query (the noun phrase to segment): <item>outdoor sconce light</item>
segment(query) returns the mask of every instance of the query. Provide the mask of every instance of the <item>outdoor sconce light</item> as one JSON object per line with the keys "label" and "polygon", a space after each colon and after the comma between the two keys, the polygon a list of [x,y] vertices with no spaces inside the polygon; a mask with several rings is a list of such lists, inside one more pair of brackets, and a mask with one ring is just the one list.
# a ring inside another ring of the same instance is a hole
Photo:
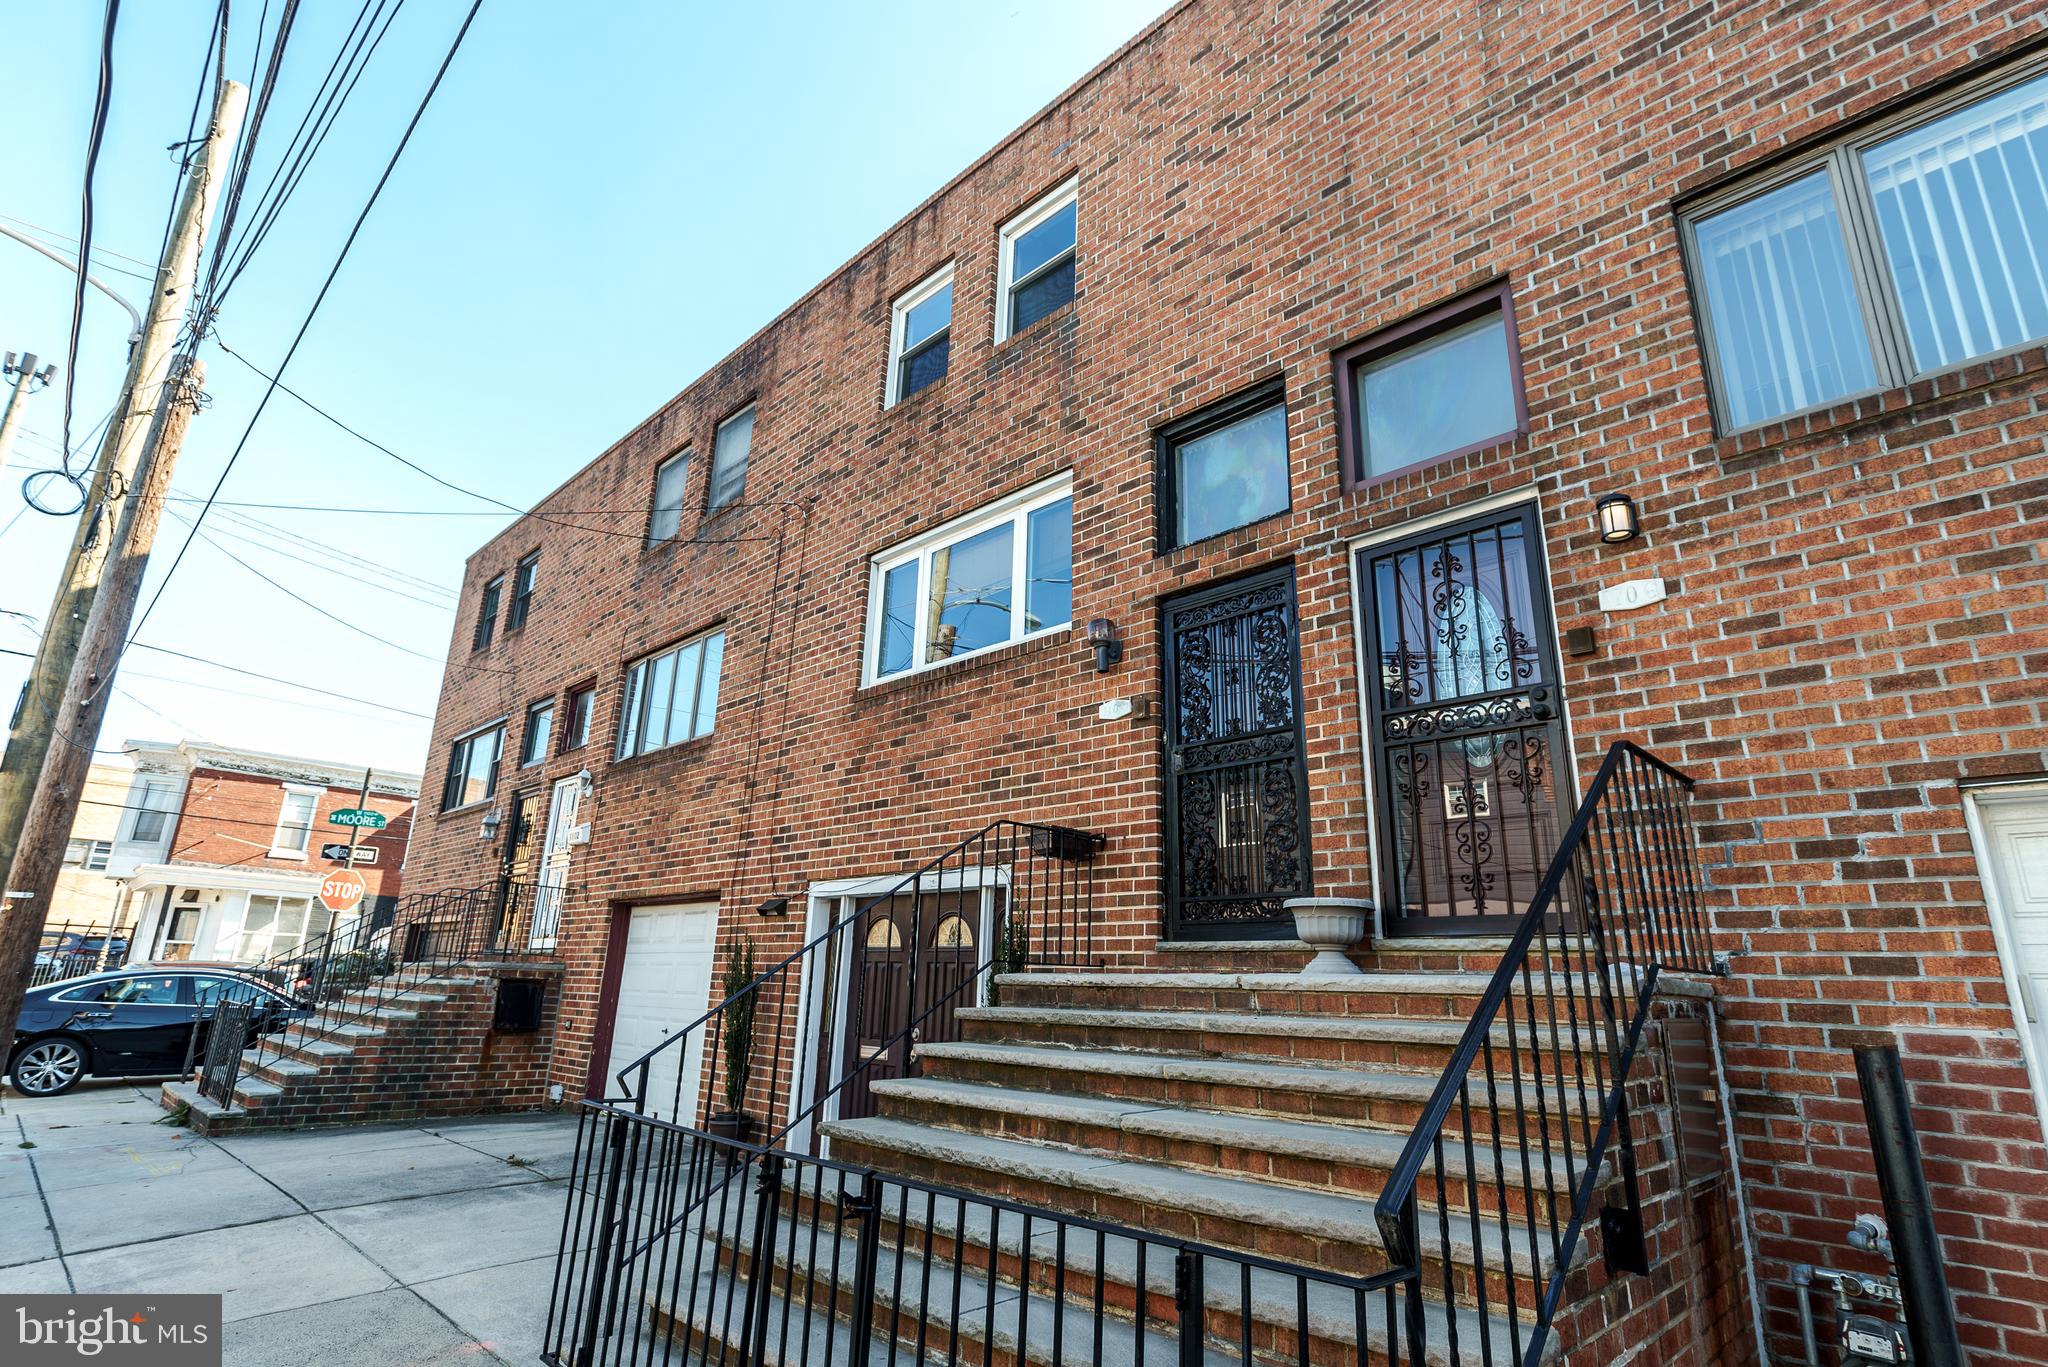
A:
{"label": "outdoor sconce light", "polygon": [[1117,637],[1115,625],[1109,619],[1091,619],[1087,625],[1086,638],[1095,651],[1095,666],[1098,673],[1105,673],[1123,657],[1123,644]]}
{"label": "outdoor sconce light", "polygon": [[775,897],[764,901],[757,909],[758,913],[763,916],[784,916],[788,914],[790,900],[786,897]]}
{"label": "outdoor sconce light", "polygon": [[496,834],[503,820],[502,811],[494,808],[485,814],[481,819],[479,831],[479,838],[485,840],[492,839]]}
{"label": "outdoor sconce light", "polygon": [[1626,494],[1614,493],[1602,496],[1596,503],[1596,517],[1600,538],[1603,543],[1618,544],[1632,540],[1640,534],[1640,522],[1633,500]]}

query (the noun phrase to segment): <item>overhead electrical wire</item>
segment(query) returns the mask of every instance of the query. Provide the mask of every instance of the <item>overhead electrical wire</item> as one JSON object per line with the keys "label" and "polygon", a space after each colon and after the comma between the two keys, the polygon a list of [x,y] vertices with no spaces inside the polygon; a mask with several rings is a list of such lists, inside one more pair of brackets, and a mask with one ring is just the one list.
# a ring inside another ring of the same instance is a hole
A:
{"label": "overhead electrical wire", "polygon": [[[214,526],[204,536],[210,541],[217,537],[227,537],[247,546],[274,554],[312,568],[341,577],[361,587],[378,590],[439,611],[453,611],[453,603],[423,598],[395,586],[371,581],[340,567],[302,556],[222,527]],[[187,517],[167,508],[166,513],[185,526],[193,525]],[[216,549],[224,549],[215,541]]]}
{"label": "overhead electrical wire", "polygon": [[97,86],[87,145],[81,199],[81,221],[71,317],[66,355],[62,415],[62,451],[60,458],[65,478],[82,485],[71,464],[71,431],[78,357],[87,283],[87,266],[91,255],[94,220],[94,180],[107,125],[113,77],[113,49],[121,0],[107,0],[103,25]]}
{"label": "overhead electrical wire", "polygon": [[224,546],[209,533],[194,525],[193,532],[220,554],[315,613],[359,635],[400,652],[437,664],[443,663],[442,657],[419,651],[377,634],[304,597],[240,557]]}
{"label": "overhead electrical wire", "polygon": [[131,644],[134,648],[185,660],[233,673],[323,696],[353,702],[377,709],[429,721],[433,720],[433,714],[420,712],[338,691],[323,688],[298,681],[245,668],[193,654],[138,641]]}
{"label": "overhead electrical wire", "polygon": [[168,253],[184,182],[194,155],[193,149],[203,140],[198,134],[200,110],[204,108],[210,75],[214,89],[221,89],[224,70],[229,0],[218,0],[214,24],[209,26],[207,47],[202,55],[200,71],[184,139],[171,149],[179,152],[177,173],[173,180],[159,254],[159,262]]}

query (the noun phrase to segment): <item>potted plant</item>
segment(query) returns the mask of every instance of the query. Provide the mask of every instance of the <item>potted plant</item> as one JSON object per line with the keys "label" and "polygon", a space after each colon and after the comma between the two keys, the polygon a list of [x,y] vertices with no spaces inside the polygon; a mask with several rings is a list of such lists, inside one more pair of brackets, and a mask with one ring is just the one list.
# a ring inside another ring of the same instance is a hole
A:
{"label": "potted plant", "polygon": [[743,1111],[752,1074],[755,1017],[759,993],[745,990],[757,979],[756,959],[751,936],[743,933],[729,955],[722,981],[726,1001],[722,1011],[724,1062],[722,1093],[725,1109],[710,1116],[708,1131],[715,1137],[744,1142],[751,1136],[752,1119]]}
{"label": "potted plant", "polygon": [[991,1007],[1001,1005],[999,975],[1022,973],[1028,964],[1028,928],[1021,919],[1004,915],[997,934],[988,977],[984,985],[984,1004]]}

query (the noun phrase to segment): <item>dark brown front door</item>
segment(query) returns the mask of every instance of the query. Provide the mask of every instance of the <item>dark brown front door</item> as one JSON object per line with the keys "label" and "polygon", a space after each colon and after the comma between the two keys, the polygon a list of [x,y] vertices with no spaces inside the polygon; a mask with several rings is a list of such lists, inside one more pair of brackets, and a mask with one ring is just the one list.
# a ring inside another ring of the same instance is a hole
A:
{"label": "dark brown front door", "polygon": [[[847,1081],[838,1098],[838,1118],[855,1119],[876,1114],[871,1082],[907,1075],[913,1044],[958,1040],[957,1008],[979,1004],[967,980],[979,964],[980,891],[899,894],[873,907],[856,929],[842,1066]],[[903,1033],[917,1022],[915,1039]]]}
{"label": "dark brown front door", "polygon": [[1171,600],[1165,606],[1167,929],[1174,939],[1284,938],[1293,932],[1283,901],[1310,892],[1310,856],[1294,575],[1290,566]]}
{"label": "dark brown front door", "polygon": [[1561,831],[1560,802],[1569,802],[1568,754],[1536,510],[1531,504],[1361,551],[1366,698],[1371,736],[1382,916],[1388,934],[1496,933],[1517,923],[1556,850]]}

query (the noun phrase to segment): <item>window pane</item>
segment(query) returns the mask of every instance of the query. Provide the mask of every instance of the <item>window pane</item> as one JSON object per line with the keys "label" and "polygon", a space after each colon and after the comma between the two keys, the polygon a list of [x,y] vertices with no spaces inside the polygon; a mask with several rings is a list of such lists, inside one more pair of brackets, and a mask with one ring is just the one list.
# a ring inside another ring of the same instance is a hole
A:
{"label": "window pane", "polygon": [[88,849],[88,841],[74,839],[67,842],[63,863],[68,866],[80,865],[84,863]]}
{"label": "window pane", "polygon": [[1712,341],[1729,422],[1738,428],[1826,403],[1873,387],[1876,374],[1829,179],[1822,171],[1701,221],[1695,228],[1696,251],[1711,317]]}
{"label": "window pane", "polygon": [[694,735],[708,734],[714,726],[722,667],[723,633],[719,632],[707,638],[703,644],[704,657],[696,710]]}
{"label": "window pane", "polygon": [[169,806],[169,789],[157,783],[145,783],[136,805],[140,810],[136,812],[130,835],[131,840],[143,843],[152,843],[162,839],[165,831],[167,810]]}
{"label": "window pane", "polygon": [[1225,427],[1176,446],[1173,471],[1177,545],[1184,545],[1287,509],[1290,500],[1285,406],[1277,404]]}
{"label": "window pane", "polygon": [[687,454],[666,461],[658,470],[655,484],[654,503],[650,518],[648,540],[650,544],[673,538],[678,532],[688,466]]}
{"label": "window pane", "polygon": [[917,605],[917,563],[914,559],[891,570],[883,578],[876,676],[883,677],[908,669],[912,663]]}
{"label": "window pane", "polygon": [[1013,545],[1013,524],[1000,525],[933,553],[931,577],[934,592],[928,605],[927,661],[937,661],[1009,639]]}
{"label": "window pane", "polygon": [[587,743],[595,693],[589,689],[580,689],[570,695],[567,734],[567,748],[578,748]]}
{"label": "window pane", "polygon": [[743,490],[756,412],[750,407],[720,427],[716,436],[711,479],[710,507],[717,508],[740,496]]}
{"label": "window pane", "polygon": [[647,666],[644,662],[629,668],[622,700],[618,752],[621,757],[637,754],[640,716]]}
{"label": "window pane", "polygon": [[1075,247],[1077,200],[1070,200],[1044,220],[1015,238],[1011,281],[1020,281],[1044,265]]}
{"label": "window pane", "polygon": [[649,691],[640,750],[644,752],[660,748],[669,741],[669,706],[674,687],[676,657],[672,652],[655,658],[649,672]]}
{"label": "window pane", "polygon": [[1497,311],[1359,367],[1354,381],[1363,445],[1363,472],[1369,476],[1402,469],[1513,431],[1517,425],[1510,354],[1504,318]]}
{"label": "window pane", "polygon": [[1075,283],[1075,262],[1070,258],[1060,266],[1050,270],[1014,293],[1011,333],[1020,332],[1035,322],[1062,307],[1073,298]]}
{"label": "window pane", "polygon": [[703,648],[701,642],[694,642],[687,645],[673,657],[676,661],[675,672],[676,679],[670,707],[667,734],[668,743],[678,743],[691,737],[695,705],[695,695]]}
{"label": "window pane", "polygon": [[1025,632],[1031,632],[1068,623],[1072,614],[1072,501],[1071,497],[1032,512],[1028,519],[1027,544],[1027,580]]}
{"label": "window pane", "polygon": [[551,737],[554,711],[553,704],[530,709],[522,756],[522,764],[536,763],[546,757]]}
{"label": "window pane", "polygon": [[286,796],[275,840],[277,848],[300,850],[307,848],[315,805],[315,795],[294,793]]}
{"label": "window pane", "polygon": [[898,399],[906,398],[945,376],[948,369],[950,346],[949,333],[902,360]]}
{"label": "window pane", "polygon": [[1868,149],[1862,156],[1889,266],[1906,323],[1917,370],[1936,369],[2048,335],[2048,76],[2041,77]]}
{"label": "window pane", "polygon": [[952,285],[950,281],[928,297],[906,311],[904,318],[904,333],[901,343],[903,350],[907,352],[950,324]]}

